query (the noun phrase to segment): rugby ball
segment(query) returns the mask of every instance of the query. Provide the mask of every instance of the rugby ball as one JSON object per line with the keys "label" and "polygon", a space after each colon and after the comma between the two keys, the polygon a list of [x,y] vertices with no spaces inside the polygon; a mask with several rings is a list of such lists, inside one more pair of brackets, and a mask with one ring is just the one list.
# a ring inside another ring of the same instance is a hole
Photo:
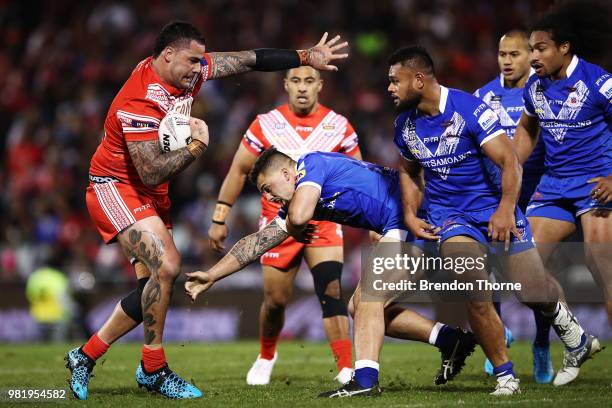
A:
{"label": "rugby ball", "polygon": [[169,112],[162,120],[159,125],[158,134],[160,145],[163,153],[171,152],[186,146],[191,142],[191,130],[189,124],[189,117],[179,113]]}

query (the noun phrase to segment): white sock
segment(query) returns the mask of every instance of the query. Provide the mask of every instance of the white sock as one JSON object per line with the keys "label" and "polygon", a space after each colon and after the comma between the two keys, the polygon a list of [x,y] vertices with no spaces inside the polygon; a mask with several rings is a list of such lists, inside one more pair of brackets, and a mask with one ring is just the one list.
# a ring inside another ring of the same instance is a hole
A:
{"label": "white sock", "polygon": [[569,348],[574,348],[579,347],[584,331],[572,314],[565,305],[559,302],[558,307],[558,312],[554,318],[552,323],[553,327],[566,347]]}
{"label": "white sock", "polygon": [[436,322],[430,334],[429,339],[429,344],[434,345],[435,347],[435,343],[437,339],[438,335],[444,324],[440,323],[441,322]]}
{"label": "white sock", "polygon": [[372,368],[377,370],[378,372],[379,370],[379,363],[375,361],[371,360],[356,360],[354,366],[355,370],[368,367],[368,368]]}

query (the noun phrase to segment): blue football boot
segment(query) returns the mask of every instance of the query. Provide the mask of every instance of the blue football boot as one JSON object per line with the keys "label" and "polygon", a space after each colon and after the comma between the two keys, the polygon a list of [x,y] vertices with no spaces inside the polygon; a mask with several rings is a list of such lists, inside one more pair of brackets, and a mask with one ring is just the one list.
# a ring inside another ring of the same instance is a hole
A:
{"label": "blue football boot", "polygon": [[67,361],[66,366],[71,372],[71,376],[69,383],[71,389],[75,397],[81,400],[87,399],[88,393],[88,385],[91,377],[93,377],[92,372],[96,362],[82,352],[81,347],[70,350],[64,359]]}
{"label": "blue football boot", "polygon": [[200,398],[204,394],[197,388],[180,377],[170,369],[167,364],[161,368],[152,373],[146,373],[141,361],[136,371],[136,380],[140,388],[144,387],[150,391],[155,391],[168,398],[176,399]]}

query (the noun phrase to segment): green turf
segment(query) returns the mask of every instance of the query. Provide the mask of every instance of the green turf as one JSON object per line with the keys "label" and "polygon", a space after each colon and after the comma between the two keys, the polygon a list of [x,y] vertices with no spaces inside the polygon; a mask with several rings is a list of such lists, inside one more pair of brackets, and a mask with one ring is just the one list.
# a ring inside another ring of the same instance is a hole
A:
{"label": "green turf", "polygon": [[[323,400],[314,398],[319,393],[336,387],[332,380],[336,372],[328,345],[316,343],[282,342],[278,349],[280,357],[273,374],[271,385],[266,387],[250,387],[245,384],[245,375],[258,351],[258,345],[252,341],[237,343],[166,345],[166,354],[174,370],[188,379],[192,379],[204,391],[205,399],[179,402],[180,404],[213,407],[281,407],[343,406],[426,407],[458,405],[469,407],[499,405],[574,407],[580,406],[599,407],[609,406],[612,396],[612,349],[606,350],[587,363],[578,380],[569,386],[556,388],[551,385],[536,385],[531,378],[531,356],[529,343],[514,343],[510,350],[517,372],[521,378],[522,395],[509,397],[492,397],[487,394],[494,389],[495,382],[482,373],[483,355],[479,349],[469,360],[463,372],[452,384],[434,387],[432,379],[439,362],[439,354],[429,345],[410,343],[386,343],[381,359],[383,395],[377,398],[342,400]],[[15,405],[6,399],[7,389],[53,389],[66,388],[67,372],[63,359],[68,345],[0,345],[0,406]],[[134,379],[134,373],[139,356],[139,345],[120,345],[113,347],[98,363],[90,387],[90,396],[86,405],[115,407],[138,406],[165,406],[170,402],[159,396],[149,394],[137,388]],[[561,361],[561,347],[556,343],[553,347],[553,360],[557,368]],[[64,401],[57,405],[82,403],[74,400]],[[54,404],[36,402],[28,405],[52,406]]]}

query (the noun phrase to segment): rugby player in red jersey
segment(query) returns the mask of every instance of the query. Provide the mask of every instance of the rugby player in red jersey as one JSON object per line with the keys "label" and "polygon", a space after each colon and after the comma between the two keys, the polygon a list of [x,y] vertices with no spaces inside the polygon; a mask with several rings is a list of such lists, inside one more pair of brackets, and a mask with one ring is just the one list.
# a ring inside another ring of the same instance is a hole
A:
{"label": "rugby player in red jersey", "polygon": [[168,194],[168,181],[204,153],[208,144],[208,128],[202,120],[191,118],[189,123],[193,140],[188,146],[166,153],[162,152],[158,139],[158,128],[161,121],[169,112],[178,112],[190,117],[192,103],[204,81],[252,71],[272,71],[291,69],[305,64],[321,70],[337,70],[332,61],[348,57],[337,52],[346,47],[347,43],[339,43],[338,35],[327,42],[327,32],[317,45],[307,50],[260,49],[236,52],[206,53],[204,39],[196,28],[186,22],[174,22],[165,26],[157,37],[152,55],[138,64],[111,104],[104,126],[104,136],[91,161],[90,180],[86,195],[86,202],[92,219],[106,243],[117,242],[134,265],[139,282],[138,288],[120,301],[107,321],[83,346],[70,351],[67,356],[67,366],[71,372],[70,387],[77,399],[87,399],[89,379],[95,364],[113,342],[142,322],[144,327],[144,342],[141,361],[135,374],[139,386],[156,391],[169,398],[196,398],[202,396],[201,391],[171,371],[167,365],[162,344],[163,329],[173,285],[180,272],[181,259],[171,236],[170,201]]}

